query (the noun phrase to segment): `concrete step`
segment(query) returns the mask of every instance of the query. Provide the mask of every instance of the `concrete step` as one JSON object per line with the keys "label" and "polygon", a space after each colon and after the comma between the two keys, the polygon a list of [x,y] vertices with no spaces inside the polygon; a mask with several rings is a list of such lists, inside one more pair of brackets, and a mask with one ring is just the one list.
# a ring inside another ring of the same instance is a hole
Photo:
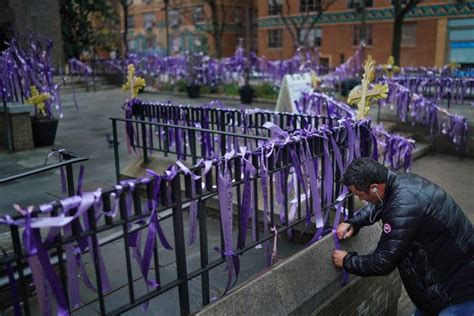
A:
{"label": "concrete step", "polygon": [[415,160],[420,158],[426,155],[432,151],[432,144],[426,143],[418,142],[417,141],[416,146],[412,154],[412,159]]}
{"label": "concrete step", "polygon": [[380,123],[382,124],[384,128],[387,132],[392,133],[395,129],[396,131],[397,124],[396,122],[390,121],[381,121]]}

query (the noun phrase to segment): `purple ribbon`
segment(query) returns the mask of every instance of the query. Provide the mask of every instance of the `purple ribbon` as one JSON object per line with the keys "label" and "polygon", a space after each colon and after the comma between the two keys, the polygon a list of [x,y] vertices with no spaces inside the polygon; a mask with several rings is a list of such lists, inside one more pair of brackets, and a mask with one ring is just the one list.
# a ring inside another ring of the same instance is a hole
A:
{"label": "purple ribbon", "polygon": [[232,280],[235,271],[235,278],[234,285],[237,281],[240,269],[240,265],[238,256],[235,253],[232,248],[232,220],[233,216],[232,209],[232,181],[230,173],[227,166],[227,158],[226,161],[222,163],[219,169],[223,169],[222,171],[218,170],[218,180],[217,184],[221,219],[221,225],[223,234],[225,251],[223,251],[218,248],[214,249],[224,255],[226,260],[227,280],[226,286],[222,296],[224,296],[233,285]]}

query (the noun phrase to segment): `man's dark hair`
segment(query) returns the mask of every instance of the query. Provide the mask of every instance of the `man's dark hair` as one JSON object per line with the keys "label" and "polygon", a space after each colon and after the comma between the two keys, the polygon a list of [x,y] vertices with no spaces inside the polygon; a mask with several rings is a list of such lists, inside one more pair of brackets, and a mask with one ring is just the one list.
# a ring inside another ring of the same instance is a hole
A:
{"label": "man's dark hair", "polygon": [[343,181],[344,185],[349,186],[354,185],[355,188],[360,191],[368,192],[371,184],[378,183],[376,184],[386,183],[387,181],[388,169],[376,161],[370,158],[364,157],[365,158],[360,158],[353,161],[351,163],[348,167],[343,177]]}

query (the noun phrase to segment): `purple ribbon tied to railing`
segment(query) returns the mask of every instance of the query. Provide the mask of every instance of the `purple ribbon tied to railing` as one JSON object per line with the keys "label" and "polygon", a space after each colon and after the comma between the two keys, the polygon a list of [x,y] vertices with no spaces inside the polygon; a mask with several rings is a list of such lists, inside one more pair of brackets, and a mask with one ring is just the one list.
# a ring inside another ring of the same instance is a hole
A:
{"label": "purple ribbon tied to railing", "polygon": [[[228,160],[232,157],[233,153],[226,153],[224,162],[219,162],[217,185],[222,229],[224,241],[224,251],[216,247],[215,250],[222,254],[225,258],[226,262],[227,277],[227,281],[225,289],[222,295],[223,296],[227,293],[232,286],[237,282],[240,269],[240,262],[238,257],[235,253],[232,246],[232,232],[233,206],[232,179],[228,165]],[[232,280],[235,272],[235,280],[232,285]]]}

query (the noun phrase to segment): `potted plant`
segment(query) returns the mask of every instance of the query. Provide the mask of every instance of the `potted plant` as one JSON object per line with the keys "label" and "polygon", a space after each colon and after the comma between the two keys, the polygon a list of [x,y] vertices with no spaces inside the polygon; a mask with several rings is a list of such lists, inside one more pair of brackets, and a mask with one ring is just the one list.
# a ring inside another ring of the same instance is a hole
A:
{"label": "potted plant", "polygon": [[202,53],[192,53],[187,55],[187,71],[186,75],[187,87],[186,87],[189,98],[200,98],[200,93],[202,78],[201,70],[202,70],[201,64],[202,62]]}
{"label": "potted plant", "polygon": [[54,118],[51,111],[51,94],[47,92],[39,92],[35,86],[31,86],[30,91],[30,95],[28,99],[26,99],[26,103],[35,106],[35,114],[31,117],[33,140],[35,147],[50,146],[54,144],[58,123],[58,119]]}
{"label": "potted plant", "polygon": [[[249,45],[250,41],[250,34],[248,33],[249,29],[247,27],[247,43],[246,54],[245,59],[243,55],[244,51],[242,47],[243,39],[240,39],[238,48],[237,49],[235,55],[240,62],[242,63],[240,67],[243,68],[244,74],[244,85],[239,88],[240,99],[243,104],[248,104],[252,103],[255,91],[250,84],[251,62],[250,49]],[[240,58],[237,57],[240,56]]]}

